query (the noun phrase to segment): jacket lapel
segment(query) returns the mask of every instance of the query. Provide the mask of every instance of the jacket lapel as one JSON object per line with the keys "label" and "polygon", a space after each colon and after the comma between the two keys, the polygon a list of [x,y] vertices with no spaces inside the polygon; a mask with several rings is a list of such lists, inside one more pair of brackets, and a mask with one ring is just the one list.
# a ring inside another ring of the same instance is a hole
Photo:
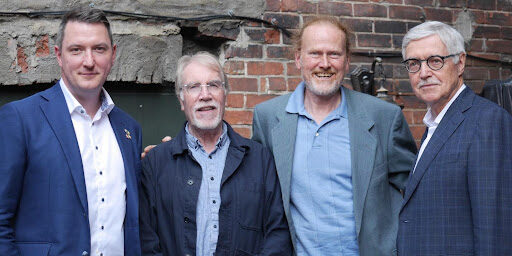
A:
{"label": "jacket lapel", "polygon": [[76,136],[69,112],[61,89],[58,82],[56,85],[41,94],[44,99],[40,105],[41,109],[60,144],[67,161],[80,201],[85,212],[88,212],[87,197],[81,156]]}
{"label": "jacket lapel", "polygon": [[275,156],[275,161],[281,187],[283,200],[283,204],[285,211],[289,211],[291,180],[294,151],[297,130],[298,114],[291,114],[286,112],[283,107],[280,113],[277,117],[277,121],[271,132],[272,134],[272,138],[273,152]]}
{"label": "jacket lapel", "polygon": [[347,101],[347,105],[349,128],[352,175],[354,212],[355,216],[357,236],[359,235],[362,220],[364,204],[373,170],[377,145],[377,141],[371,129],[374,125],[374,121],[369,119],[366,115],[364,109],[361,108],[361,103],[356,102],[356,99],[353,99],[352,91],[348,90],[344,90],[346,99],[341,99]]}
{"label": "jacket lapel", "polygon": [[411,176],[407,185],[403,203],[402,204],[402,210],[405,206],[417,187],[421,179],[427,170],[431,163],[436,157],[447,141],[464,119],[464,111],[471,107],[471,103],[474,97],[474,93],[467,87],[452,104],[441,121],[425,149],[418,163],[414,172]]}

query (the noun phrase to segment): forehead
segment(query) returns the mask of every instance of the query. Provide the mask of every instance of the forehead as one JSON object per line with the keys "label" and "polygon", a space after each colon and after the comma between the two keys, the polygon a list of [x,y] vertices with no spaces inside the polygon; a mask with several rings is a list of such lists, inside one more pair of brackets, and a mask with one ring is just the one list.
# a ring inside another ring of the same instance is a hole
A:
{"label": "forehead", "polygon": [[412,41],[407,45],[405,53],[406,53],[406,58],[418,58],[423,59],[433,55],[437,55],[444,56],[449,54],[445,45],[437,34],[434,34],[429,36]]}
{"label": "forehead", "polygon": [[338,48],[342,49],[345,44],[346,37],[343,31],[334,25],[326,22],[320,22],[311,25],[304,29],[301,42],[301,48],[321,48],[323,47]]}
{"label": "forehead", "polygon": [[221,80],[219,72],[215,67],[195,61],[190,62],[183,70],[182,76],[184,83],[195,82],[206,82],[212,80]]}
{"label": "forehead", "polygon": [[99,43],[106,43],[111,44],[110,39],[107,28],[104,24],[100,23],[90,23],[75,21],[69,21],[66,25],[64,29],[64,33],[63,42],[73,42],[71,43],[83,41]]}

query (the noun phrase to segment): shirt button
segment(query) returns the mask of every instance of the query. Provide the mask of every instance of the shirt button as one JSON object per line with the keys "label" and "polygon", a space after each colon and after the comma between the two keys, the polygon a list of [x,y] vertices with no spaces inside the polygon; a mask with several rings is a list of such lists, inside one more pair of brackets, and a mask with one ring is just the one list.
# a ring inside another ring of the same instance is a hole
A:
{"label": "shirt button", "polygon": [[210,154],[209,159],[212,159],[212,156]]}
{"label": "shirt button", "polygon": [[214,178],[215,177],[210,177],[210,181],[211,179],[213,182]]}
{"label": "shirt button", "polygon": [[95,146],[95,149],[98,150],[98,146]]}
{"label": "shirt button", "polygon": [[216,200],[211,201],[214,203],[212,204],[216,204]]}
{"label": "shirt button", "polygon": [[212,226],[215,228],[217,228],[217,225]]}
{"label": "shirt button", "polygon": [[102,175],[102,171],[100,171],[99,174]]}
{"label": "shirt button", "polygon": [[315,135],[315,136],[319,136],[319,135],[318,131]]}
{"label": "shirt button", "polygon": [[82,256],[88,256],[89,254],[87,251],[83,251],[82,254]]}
{"label": "shirt button", "polygon": [[187,217],[185,217],[184,220],[185,223],[189,223],[190,221],[191,220]]}
{"label": "shirt button", "polygon": [[104,226],[101,226],[101,230],[104,230]]}
{"label": "shirt button", "polygon": [[190,178],[187,182],[188,185],[193,185],[194,183],[195,182],[191,179]]}
{"label": "shirt button", "polygon": [[102,198],[101,201],[104,202],[104,198]]}

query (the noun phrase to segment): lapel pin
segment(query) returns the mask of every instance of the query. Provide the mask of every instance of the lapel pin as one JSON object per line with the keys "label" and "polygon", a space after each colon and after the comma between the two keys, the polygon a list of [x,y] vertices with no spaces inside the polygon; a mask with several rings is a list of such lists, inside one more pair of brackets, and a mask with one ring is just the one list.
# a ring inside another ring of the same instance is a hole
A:
{"label": "lapel pin", "polygon": [[131,137],[130,132],[126,129],[124,129],[126,137],[126,138],[131,139]]}

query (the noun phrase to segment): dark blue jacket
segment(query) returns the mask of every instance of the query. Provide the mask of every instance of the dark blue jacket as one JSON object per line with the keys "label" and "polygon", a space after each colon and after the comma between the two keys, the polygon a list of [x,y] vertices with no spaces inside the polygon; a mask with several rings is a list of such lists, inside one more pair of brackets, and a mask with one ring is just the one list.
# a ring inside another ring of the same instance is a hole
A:
{"label": "dark blue jacket", "polygon": [[[219,212],[219,235],[215,256],[227,255],[291,255],[292,249],[288,225],[284,214],[279,183],[277,177],[274,160],[270,152],[258,143],[240,136],[228,125],[227,135],[231,139],[221,182],[221,204]],[[140,191],[140,209],[141,241],[144,255],[196,255],[196,209],[202,174],[201,168],[188,149],[184,128],[179,135],[171,141],[162,144],[150,151],[143,161],[142,187]]]}

